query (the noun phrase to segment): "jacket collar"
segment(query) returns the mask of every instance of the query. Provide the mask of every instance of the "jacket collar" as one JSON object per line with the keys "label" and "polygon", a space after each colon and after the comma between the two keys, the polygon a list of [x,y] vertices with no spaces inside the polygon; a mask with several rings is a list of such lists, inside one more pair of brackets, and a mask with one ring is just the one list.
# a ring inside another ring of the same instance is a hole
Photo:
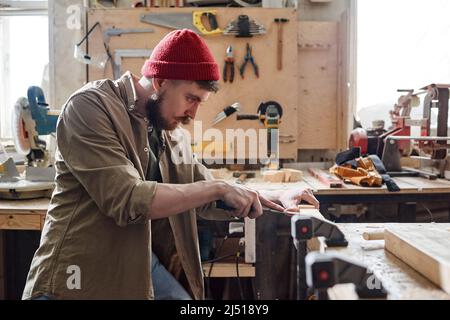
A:
{"label": "jacket collar", "polygon": [[147,116],[139,112],[136,108],[136,104],[138,99],[133,79],[133,76],[130,71],[125,72],[116,82],[120,89],[128,112],[144,118]]}
{"label": "jacket collar", "polygon": [[[138,99],[133,79],[133,74],[129,71],[128,71],[122,75],[122,77],[117,80],[116,83],[121,90],[123,98],[124,96],[125,107],[127,108],[127,112],[134,114],[145,119],[146,122],[149,121],[146,114],[139,113],[136,108],[136,104]],[[164,134],[159,134],[158,136],[160,141],[160,145],[164,150],[166,144]]]}

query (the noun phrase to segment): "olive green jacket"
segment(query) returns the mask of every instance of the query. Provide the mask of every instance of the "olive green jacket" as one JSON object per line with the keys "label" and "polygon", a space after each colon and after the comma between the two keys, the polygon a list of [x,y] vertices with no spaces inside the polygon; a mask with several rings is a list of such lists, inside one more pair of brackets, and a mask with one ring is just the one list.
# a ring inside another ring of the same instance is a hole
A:
{"label": "olive green jacket", "polygon": [[[103,80],[88,84],[72,95],[63,107],[57,126],[56,183],[42,233],[40,245],[33,258],[23,295],[24,300],[44,294],[59,299],[154,299],[151,277],[152,222],[147,217],[158,181],[145,181],[148,165],[156,165],[149,160],[150,151],[148,137],[151,126],[145,115],[139,114],[135,108],[137,98],[131,74],[127,73],[117,81]],[[222,220],[231,218],[228,213],[209,204],[195,210],[191,210],[169,218],[170,230],[159,234],[157,239],[159,251],[175,249],[187,283],[186,288],[196,300],[205,298],[197,232],[196,213],[205,218]],[[183,184],[211,178],[205,167],[196,160],[191,151],[190,144],[183,130],[179,128],[169,132],[162,131],[159,166],[163,183]]]}

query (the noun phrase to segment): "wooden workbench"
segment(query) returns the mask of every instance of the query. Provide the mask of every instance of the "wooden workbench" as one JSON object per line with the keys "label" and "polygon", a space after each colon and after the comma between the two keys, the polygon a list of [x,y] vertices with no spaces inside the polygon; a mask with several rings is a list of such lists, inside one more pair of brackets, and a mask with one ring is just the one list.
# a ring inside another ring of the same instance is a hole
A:
{"label": "wooden workbench", "polygon": [[44,198],[39,199],[27,200],[0,200],[0,230],[42,230],[43,225],[46,213],[49,205],[50,199]]}
{"label": "wooden workbench", "polygon": [[[322,204],[328,201],[343,200],[355,203],[362,197],[368,197],[368,201],[378,201],[378,199],[388,202],[397,197],[401,201],[414,201],[414,199],[424,199],[450,202],[450,182],[443,180],[432,181],[421,178],[394,178],[402,190],[397,193],[388,192],[385,187],[379,188],[367,188],[350,185],[346,185],[342,188],[336,189],[326,187],[316,179],[306,172],[303,181],[296,183],[264,183],[257,173],[256,179],[250,179],[246,185],[256,189],[273,190],[303,188],[311,188]],[[38,199],[34,200],[0,200],[0,230],[41,230],[49,203],[49,199]],[[240,274],[244,276],[260,278],[263,282],[267,282],[266,269],[277,260],[276,255],[280,248],[276,248],[280,243],[276,241],[277,224],[289,224],[289,219],[282,217],[277,219],[271,216],[259,218],[256,225],[259,230],[258,248],[260,259],[255,268],[250,265],[240,264]],[[396,268],[398,279],[411,279],[415,280],[410,283],[417,284],[417,295],[424,293],[424,298],[432,286],[428,287],[428,282],[419,275],[414,279],[415,272],[406,268],[406,275],[400,276],[401,270]],[[373,256],[373,262],[383,258],[390,267],[395,260],[400,266],[402,262],[383,250],[379,252],[362,252],[359,248],[359,255],[364,258]],[[227,276],[231,277],[236,275],[234,264],[222,265],[218,263],[214,265],[212,276]],[[342,225],[348,232],[350,238],[355,239],[355,244],[346,249],[358,252],[358,244],[362,239],[358,239],[359,229],[364,226],[353,225]],[[269,299],[277,298],[273,293],[264,293],[260,298]],[[395,293],[395,289],[393,297],[400,297],[401,292]],[[232,174],[226,179],[233,182]],[[208,264],[203,267],[208,273]],[[358,229],[351,230],[353,226]],[[277,277],[272,277],[274,282]]]}
{"label": "wooden workbench", "polygon": [[[399,192],[389,192],[384,184],[382,187],[365,187],[348,184],[343,184],[343,188],[331,188],[325,185],[305,170],[303,172],[303,180],[295,183],[272,183],[264,182],[259,171],[255,171],[255,178],[247,179],[246,186],[252,188],[262,190],[278,190],[300,188],[310,188],[317,196],[326,195],[377,195],[400,194],[413,194],[430,193],[428,194],[447,193],[450,195],[450,181],[442,179],[433,180],[429,180],[419,177],[397,177],[393,179],[401,189]],[[231,171],[221,170],[220,174],[224,180],[231,181],[235,181]],[[326,170],[320,170],[326,172]]]}
{"label": "wooden workbench", "polygon": [[[448,204],[450,209],[450,181],[442,179],[433,180],[429,180],[419,177],[397,177],[392,179],[397,183],[401,190],[397,192],[389,192],[384,184],[382,187],[365,187],[348,184],[343,184],[343,188],[330,188],[311,175],[307,170],[303,170],[304,175],[303,180],[295,183],[268,183],[263,181],[260,172],[255,171],[256,177],[246,181],[246,186],[258,190],[278,190],[301,189],[310,188],[321,203],[321,213],[329,218],[328,207],[334,204],[353,204],[360,203],[367,204],[384,202],[382,203],[398,204],[398,222],[416,222],[416,204],[422,202],[438,202]],[[224,170],[219,173],[226,180],[233,183],[237,178],[233,178],[231,172]],[[450,223],[450,210],[447,217]]]}
{"label": "wooden workbench", "polygon": [[[389,192],[384,185],[380,188],[370,188],[344,184],[343,188],[330,188],[324,185],[318,180],[305,171],[303,180],[295,183],[269,183],[262,181],[260,174],[256,171],[256,177],[247,181],[246,186],[259,190],[285,190],[303,188],[310,188],[320,200],[326,196],[341,197],[352,196],[353,202],[357,202],[355,197],[364,195],[371,196],[379,196],[383,197],[384,201],[389,201],[390,197],[402,195],[410,195],[413,199],[417,199],[422,196],[428,199],[432,200],[434,195],[442,195],[448,197],[446,201],[450,203],[450,181],[440,179],[432,181],[421,178],[413,177],[393,178],[401,189],[399,192]],[[41,230],[45,216],[50,200],[45,198],[30,200],[0,200],[0,229],[9,230]],[[225,180],[234,181],[231,171],[224,174]]]}
{"label": "wooden workbench", "polygon": [[[388,293],[388,299],[450,299],[450,295],[446,293],[402,261],[384,249],[384,240],[365,240],[362,236],[363,232],[391,227],[397,225],[392,223],[380,224],[355,223],[353,224],[339,224],[349,243],[348,247],[344,248],[325,248],[327,252],[334,251],[338,252],[362,263],[369,267],[382,282]],[[441,224],[434,224],[433,227],[438,227],[446,230],[450,229],[450,223],[443,223]],[[419,226],[424,224],[410,224]]]}
{"label": "wooden workbench", "polygon": [[[42,230],[47,210],[49,205],[50,199],[44,198],[39,199],[27,200],[0,200],[0,233],[3,230],[34,230],[38,231]],[[6,277],[4,269],[6,264],[3,261],[5,254],[5,250],[3,242],[3,235],[0,234],[0,300],[6,296],[5,289]]]}

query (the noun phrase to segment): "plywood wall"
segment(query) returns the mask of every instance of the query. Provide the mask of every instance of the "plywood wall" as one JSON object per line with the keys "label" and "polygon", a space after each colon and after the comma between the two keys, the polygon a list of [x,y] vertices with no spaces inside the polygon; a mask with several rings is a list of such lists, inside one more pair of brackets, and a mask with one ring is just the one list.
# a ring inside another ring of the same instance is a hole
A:
{"label": "plywood wall", "polygon": [[299,123],[298,134],[298,149],[336,149],[338,145],[338,131],[341,125],[341,107],[338,97],[338,22],[300,22],[298,34],[298,61],[299,73],[298,90],[299,100],[298,119]]}
{"label": "plywood wall", "polygon": [[[297,152],[298,104],[297,32],[298,28],[297,11],[292,9],[232,8],[217,8],[217,19],[220,27],[225,28],[229,21],[236,19],[239,14],[246,14],[265,26],[268,34],[251,38],[239,38],[221,35],[204,38],[222,69],[226,49],[229,45],[233,46],[235,53],[236,67],[240,66],[244,59],[246,43],[249,42],[253,48],[253,55],[260,70],[260,79],[256,78],[249,65],[246,70],[245,79],[241,79],[237,70],[234,84],[221,82],[221,90],[216,94],[211,96],[209,101],[199,109],[197,120],[203,120],[203,129],[209,128],[215,115],[228,105],[239,101],[243,106],[242,113],[255,113],[260,102],[274,100],[280,103],[285,110],[280,129],[280,134],[288,138],[283,140],[290,142],[280,144],[280,154],[282,158],[295,159]],[[169,8],[149,9],[112,9],[108,10],[98,9],[88,11],[88,22],[91,27],[95,22],[100,21],[103,29],[110,27],[125,28],[154,28],[156,33],[140,35],[128,35],[111,39],[110,45],[112,50],[129,48],[140,49],[153,49],[162,37],[170,31],[169,29],[139,22],[140,15],[147,12],[192,12],[193,8],[173,9]],[[283,58],[284,68],[279,72],[276,67],[276,54],[277,28],[273,20],[277,17],[289,18],[290,22],[284,25]],[[262,128],[262,124],[257,121],[236,122],[234,115],[215,127],[220,130],[244,128]],[[123,60],[123,70],[130,70],[138,75],[144,60],[138,58]],[[89,68],[90,80],[112,77],[111,66],[104,70]],[[97,33],[89,40],[89,46],[92,51],[101,51],[101,33]]]}

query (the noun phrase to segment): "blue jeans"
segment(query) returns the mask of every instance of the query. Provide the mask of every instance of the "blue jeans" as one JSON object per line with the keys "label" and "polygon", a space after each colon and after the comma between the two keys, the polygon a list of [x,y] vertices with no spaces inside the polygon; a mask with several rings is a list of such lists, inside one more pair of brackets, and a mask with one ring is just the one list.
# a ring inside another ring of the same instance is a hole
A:
{"label": "blue jeans", "polygon": [[152,251],[152,277],[155,300],[193,300],[190,296],[177,280],[172,276],[160,262],[156,255]]}

